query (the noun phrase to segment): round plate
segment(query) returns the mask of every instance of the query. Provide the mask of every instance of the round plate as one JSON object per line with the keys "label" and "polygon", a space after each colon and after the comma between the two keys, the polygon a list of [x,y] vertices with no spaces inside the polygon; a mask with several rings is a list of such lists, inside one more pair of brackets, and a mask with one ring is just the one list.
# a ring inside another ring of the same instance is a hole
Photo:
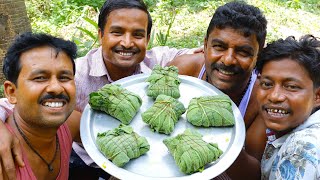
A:
{"label": "round plate", "polygon": [[[152,132],[149,126],[142,121],[141,114],[153,105],[154,100],[146,95],[148,83],[144,81],[150,75],[140,74],[118,80],[113,84],[119,84],[124,88],[139,95],[142,99],[142,106],[130,124],[138,135],[146,137],[150,145],[150,150],[139,158],[130,160],[124,167],[120,168],[115,165],[110,161],[100,152],[96,146],[96,137],[98,132],[103,132],[120,126],[120,121],[102,112],[91,109],[90,105],[87,105],[82,115],[80,128],[82,142],[87,152],[97,165],[110,174],[120,179],[144,179],[153,180],[157,179],[161,180],[174,179],[182,180],[191,179],[208,179],[216,177],[223,172],[233,163],[240,152],[243,146],[245,138],[245,126],[241,114],[236,105],[232,101],[232,108],[235,119],[235,123],[234,127],[204,128],[195,127],[186,120],[186,113],[183,115],[175,126],[174,130],[170,135],[160,134],[156,132]],[[219,148],[223,151],[222,156],[216,161],[209,164],[205,167],[204,171],[195,173],[191,175],[186,175],[180,171],[168,149],[163,143],[163,139],[178,135],[188,128],[195,129],[203,135],[203,139],[207,142],[211,142],[218,143]],[[187,108],[190,100],[195,97],[221,94],[223,93],[210,84],[194,77],[179,75],[181,82],[179,87],[181,96],[178,100]]]}

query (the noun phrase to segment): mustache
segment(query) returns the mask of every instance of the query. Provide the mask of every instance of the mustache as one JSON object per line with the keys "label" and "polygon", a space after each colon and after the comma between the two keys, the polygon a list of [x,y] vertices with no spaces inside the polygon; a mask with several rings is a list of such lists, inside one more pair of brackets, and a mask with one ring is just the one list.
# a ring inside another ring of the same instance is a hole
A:
{"label": "mustache", "polygon": [[42,104],[43,101],[50,99],[59,99],[64,100],[68,102],[70,101],[70,100],[69,96],[63,94],[55,95],[49,94],[47,94],[39,98],[38,103],[41,104]]}
{"label": "mustache", "polygon": [[111,49],[114,51],[126,51],[136,53],[140,52],[140,49],[136,47],[126,48],[122,46],[116,46]]}
{"label": "mustache", "polygon": [[225,64],[219,63],[212,63],[211,66],[212,69],[220,69],[225,71],[234,72],[236,74],[240,74],[246,72],[239,66],[233,66],[235,65],[227,66],[223,65]]}

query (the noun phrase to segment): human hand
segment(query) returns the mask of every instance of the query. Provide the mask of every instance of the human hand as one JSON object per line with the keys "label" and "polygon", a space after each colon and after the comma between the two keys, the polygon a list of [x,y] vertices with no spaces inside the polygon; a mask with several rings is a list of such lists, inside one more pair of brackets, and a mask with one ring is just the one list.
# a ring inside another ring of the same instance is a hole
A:
{"label": "human hand", "polygon": [[22,155],[20,143],[17,137],[11,134],[2,121],[0,119],[0,135],[1,133],[0,140],[0,178],[4,178],[6,177],[9,179],[16,179],[16,172],[15,165],[15,161],[19,167],[23,167],[24,163],[22,159]]}
{"label": "human hand", "polygon": [[194,49],[193,53],[195,54],[198,53],[203,53],[204,51],[204,46],[203,45],[199,47]]}

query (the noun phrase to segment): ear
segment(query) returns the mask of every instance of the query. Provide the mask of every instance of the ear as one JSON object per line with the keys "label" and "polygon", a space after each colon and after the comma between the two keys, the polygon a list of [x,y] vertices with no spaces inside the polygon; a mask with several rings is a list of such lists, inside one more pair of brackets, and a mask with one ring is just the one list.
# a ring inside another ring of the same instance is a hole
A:
{"label": "ear", "polygon": [[315,107],[320,107],[320,87],[318,87],[315,91]]}
{"label": "ear", "polygon": [[15,84],[10,81],[5,81],[3,85],[4,85],[4,92],[5,96],[11,104],[16,104],[17,102],[16,93],[16,89],[17,89]]}
{"label": "ear", "polygon": [[103,33],[99,27],[98,32],[98,37],[100,45],[102,44],[102,41]]}
{"label": "ear", "polygon": [[147,37],[147,46],[148,46],[150,39],[150,34],[148,34]]}
{"label": "ear", "polygon": [[205,38],[204,41],[204,51],[206,51],[207,47],[207,41],[208,43],[207,38]]}

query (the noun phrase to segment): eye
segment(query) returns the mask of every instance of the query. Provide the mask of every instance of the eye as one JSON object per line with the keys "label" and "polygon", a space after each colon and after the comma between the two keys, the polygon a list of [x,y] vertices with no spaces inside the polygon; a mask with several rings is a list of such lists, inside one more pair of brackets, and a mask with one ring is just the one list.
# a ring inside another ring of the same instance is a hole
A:
{"label": "eye", "polygon": [[298,85],[292,84],[288,84],[284,85],[285,88],[290,91],[295,91],[301,89]]}
{"label": "eye", "polygon": [[268,89],[272,87],[273,85],[271,82],[267,81],[261,80],[259,86],[260,84],[260,87],[264,89]]}
{"label": "eye", "polygon": [[36,81],[43,81],[47,79],[45,76],[36,76],[38,77],[34,77],[33,80]]}
{"label": "eye", "polygon": [[145,34],[143,33],[134,33],[133,36],[138,39],[141,39],[145,37]]}
{"label": "eye", "polygon": [[226,49],[223,45],[219,44],[213,44],[212,46],[214,50],[218,51],[222,51]]}
{"label": "eye", "polygon": [[252,57],[253,55],[251,53],[247,51],[242,50],[237,52],[239,53],[238,54],[243,57]]}
{"label": "eye", "polygon": [[72,77],[65,75],[62,76],[58,79],[63,82],[69,81],[73,79]]}
{"label": "eye", "polygon": [[122,32],[120,31],[111,31],[110,33],[116,36],[121,36],[122,34]]}

